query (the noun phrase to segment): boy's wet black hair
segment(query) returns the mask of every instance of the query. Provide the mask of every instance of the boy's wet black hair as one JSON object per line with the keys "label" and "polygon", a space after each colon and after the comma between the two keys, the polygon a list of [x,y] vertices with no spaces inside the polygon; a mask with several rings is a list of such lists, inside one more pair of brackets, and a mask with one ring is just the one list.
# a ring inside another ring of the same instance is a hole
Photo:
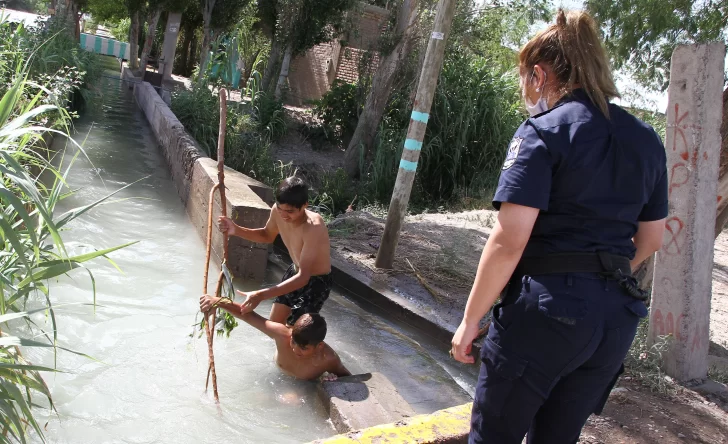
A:
{"label": "boy's wet black hair", "polygon": [[279,183],[275,193],[275,198],[277,203],[290,205],[298,209],[302,208],[306,204],[308,203],[308,187],[302,179],[294,176],[285,179]]}
{"label": "boy's wet black hair", "polygon": [[327,331],[327,325],[325,320],[319,313],[305,313],[294,324],[292,330],[292,338],[294,343],[303,348],[309,345],[315,346],[324,341]]}

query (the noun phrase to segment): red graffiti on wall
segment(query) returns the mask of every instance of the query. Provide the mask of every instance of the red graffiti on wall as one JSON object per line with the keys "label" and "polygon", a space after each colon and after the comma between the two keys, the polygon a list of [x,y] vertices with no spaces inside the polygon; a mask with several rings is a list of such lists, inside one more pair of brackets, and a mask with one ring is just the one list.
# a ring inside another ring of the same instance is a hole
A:
{"label": "red graffiti on wall", "polygon": [[[680,187],[688,182],[691,170],[697,169],[698,156],[698,152],[692,144],[688,142],[688,138],[685,133],[686,130],[700,130],[701,126],[690,123],[689,116],[689,111],[680,114],[680,106],[678,102],[674,106],[674,122],[668,126],[673,131],[672,144],[672,152],[678,152],[682,161],[679,160],[672,165],[671,170],[669,188],[669,196],[673,190]],[[705,151],[702,156],[707,161],[708,155]]]}
{"label": "red graffiti on wall", "polygon": [[674,216],[667,219],[665,223],[666,234],[665,234],[663,247],[665,253],[672,255],[680,254],[681,252],[682,236],[685,225],[683,221],[678,216]]}
{"label": "red graffiti on wall", "polygon": [[681,333],[681,327],[684,316],[682,313],[676,317],[670,312],[663,316],[662,310],[656,309],[654,312],[652,321],[655,331],[659,336],[672,335],[679,341],[683,340],[683,336]]}
{"label": "red graffiti on wall", "polygon": [[689,347],[692,352],[699,351],[708,345],[709,333],[709,326],[707,322],[699,322],[692,325],[685,323],[686,316],[683,314],[676,315],[671,312],[664,313],[659,309],[654,309],[652,316],[652,320],[651,324],[654,332],[657,336],[663,336],[672,335],[677,342]]}
{"label": "red graffiti on wall", "polygon": [[669,185],[668,196],[670,196],[672,192],[673,188],[677,188],[687,183],[690,173],[686,165],[682,162],[678,162],[672,166],[670,177],[670,181]]}

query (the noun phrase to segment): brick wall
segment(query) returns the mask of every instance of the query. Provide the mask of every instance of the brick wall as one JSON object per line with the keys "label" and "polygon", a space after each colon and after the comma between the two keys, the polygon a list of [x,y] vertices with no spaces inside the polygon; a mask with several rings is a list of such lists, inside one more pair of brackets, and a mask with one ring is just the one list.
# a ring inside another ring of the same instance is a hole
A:
{"label": "brick wall", "polygon": [[[347,46],[342,48],[338,40],[318,45],[292,61],[289,76],[289,91],[287,101],[289,105],[302,106],[313,100],[320,99],[329,89],[335,78],[349,82],[355,82],[358,78],[358,65],[365,51],[374,49],[389,13],[386,9],[363,4],[361,9],[354,21],[354,30],[340,39],[346,41]],[[379,59],[378,54],[374,53],[370,69],[375,70]]]}

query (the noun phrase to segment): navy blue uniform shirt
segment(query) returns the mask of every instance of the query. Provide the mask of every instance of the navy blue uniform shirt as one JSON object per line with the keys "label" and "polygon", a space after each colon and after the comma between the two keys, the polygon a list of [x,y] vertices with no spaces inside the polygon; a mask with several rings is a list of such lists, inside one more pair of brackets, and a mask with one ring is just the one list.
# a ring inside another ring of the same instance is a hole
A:
{"label": "navy blue uniform shirt", "polygon": [[519,128],[509,146],[493,204],[498,210],[502,201],[535,208],[540,211],[523,256],[541,256],[551,253],[606,251],[633,259],[636,249],[631,239],[638,229],[638,221],[652,221],[666,218],[668,211],[668,181],[665,149],[659,137],[652,128],[616,105],[609,104],[610,120],[606,118],[582,90],[577,89],[558,102],[552,109],[528,119]]}

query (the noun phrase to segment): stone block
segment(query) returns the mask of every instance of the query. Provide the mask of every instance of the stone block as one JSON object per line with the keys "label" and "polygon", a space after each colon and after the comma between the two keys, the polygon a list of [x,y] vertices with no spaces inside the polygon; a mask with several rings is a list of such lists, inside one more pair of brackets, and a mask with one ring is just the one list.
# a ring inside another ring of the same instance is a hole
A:
{"label": "stone block", "polygon": [[324,382],[319,385],[319,395],[328,412],[335,429],[340,433],[396,422],[416,415],[414,411],[385,376],[379,373],[369,373],[340,378],[334,381]]}
{"label": "stone block", "polygon": [[[237,224],[246,227],[255,228],[264,227],[270,213],[270,207],[246,186],[242,173],[226,168],[225,175],[227,213]],[[210,158],[202,157],[195,160],[187,203],[187,212],[204,242],[207,238],[207,219],[210,190],[217,181],[217,163]],[[234,237],[229,244],[228,266],[234,276],[259,283],[264,279],[268,250],[266,245],[255,244]],[[222,256],[222,235],[213,225],[212,234],[212,247],[218,262]],[[221,213],[220,195],[216,192],[213,207],[213,224]]]}

